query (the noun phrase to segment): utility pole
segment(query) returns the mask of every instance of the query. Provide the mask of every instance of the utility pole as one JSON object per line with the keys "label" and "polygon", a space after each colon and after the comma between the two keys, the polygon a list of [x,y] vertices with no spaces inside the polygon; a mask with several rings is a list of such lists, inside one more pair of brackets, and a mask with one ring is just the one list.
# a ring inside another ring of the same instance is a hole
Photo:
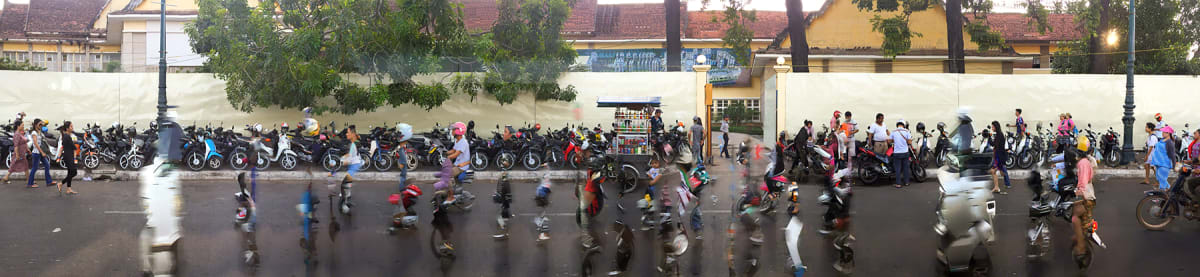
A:
{"label": "utility pole", "polygon": [[1136,16],[1134,0],[1129,0],[1129,5],[1128,55],[1126,67],[1126,80],[1127,78],[1125,104],[1123,105],[1124,113],[1122,120],[1124,127],[1124,131],[1122,153],[1122,160],[1121,164],[1129,164],[1134,161],[1133,142],[1133,124],[1135,120],[1133,113],[1135,107],[1134,100],[1134,79],[1135,47]]}
{"label": "utility pole", "polygon": [[[159,76],[158,95],[157,114],[156,121],[159,128],[159,138],[167,138],[166,132],[167,128],[163,128],[166,121],[166,113],[169,106],[167,105],[166,82],[166,74],[167,68],[165,44],[166,44],[166,27],[165,14],[166,0],[160,0],[160,43]],[[158,156],[165,159],[169,153],[167,147],[158,147]]]}

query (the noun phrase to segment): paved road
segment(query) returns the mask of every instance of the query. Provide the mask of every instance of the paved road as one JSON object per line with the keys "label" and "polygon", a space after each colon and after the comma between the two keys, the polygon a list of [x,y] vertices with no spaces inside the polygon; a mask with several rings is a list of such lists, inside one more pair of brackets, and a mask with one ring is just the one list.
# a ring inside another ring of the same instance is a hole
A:
{"label": "paved road", "polygon": [[[489,236],[495,227],[496,205],[489,201],[493,185],[480,183],[467,188],[480,197],[473,212],[451,214],[457,231],[452,238],[459,250],[459,258],[447,272],[439,268],[428,246],[430,212],[426,196],[420,203],[421,225],[417,230],[390,236],[385,232],[391,209],[385,197],[397,189],[393,183],[363,182],[355,187],[357,202],[353,217],[341,217],[343,229],[333,241],[328,233],[329,202],[323,199],[318,247],[321,263],[306,270],[297,241],[300,229],[295,207],[304,184],[296,182],[265,182],[260,185],[260,222],[258,236],[263,255],[261,268],[254,273],[239,265],[240,236],[231,225],[235,184],[232,179],[185,183],[183,258],[183,276],[579,276],[581,260],[571,205],[574,201],[570,183],[555,183],[552,208],[552,241],[541,247],[534,243],[532,183],[515,183],[514,224],[510,241],[494,241]],[[0,186],[0,228],[0,269],[8,276],[134,276],[138,269],[136,238],[143,221],[136,195],[136,182],[78,182],[79,195],[59,197],[53,188],[26,189],[17,184]],[[901,190],[886,186],[857,186],[853,200],[858,276],[933,276],[936,235],[931,230],[937,193],[935,183],[921,183]],[[1195,259],[1200,256],[1199,223],[1179,220],[1164,232],[1145,231],[1135,222],[1133,210],[1145,187],[1134,180],[1110,180],[1099,183],[1096,215],[1109,248],[1097,253],[1091,276],[1193,276],[1200,268]],[[1054,248],[1049,256],[1037,262],[1023,259],[1027,206],[1030,194],[1020,181],[1014,193],[998,197],[997,243],[991,247],[995,269],[992,276],[1069,276],[1077,273],[1068,253],[1070,231],[1066,221],[1053,221]],[[724,255],[731,177],[723,178],[704,195],[705,240],[687,252],[681,262],[686,276],[728,276]],[[804,185],[802,254],[812,276],[835,276],[830,265],[835,254],[829,242],[815,232],[823,208],[816,204],[817,185]],[[787,269],[784,249],[778,246],[784,214],[780,213],[767,227],[767,244],[757,251],[762,260],[759,276],[783,276]],[[637,232],[631,276],[653,276],[657,246],[649,233]],[[595,260],[600,272],[607,271],[614,256],[614,232],[605,236],[606,249]],[[618,211],[612,200],[597,224],[605,228]],[[633,195],[621,200],[626,207],[635,207]],[[727,177],[728,169],[716,166],[713,173]],[[638,222],[631,212],[624,222]],[[324,194],[323,181],[318,181],[318,191]]]}

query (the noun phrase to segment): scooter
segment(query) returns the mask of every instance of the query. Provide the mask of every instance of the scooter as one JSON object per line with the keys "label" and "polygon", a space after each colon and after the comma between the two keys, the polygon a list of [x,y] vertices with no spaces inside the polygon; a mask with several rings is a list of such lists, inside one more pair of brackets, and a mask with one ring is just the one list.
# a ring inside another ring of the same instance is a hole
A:
{"label": "scooter", "polygon": [[[195,132],[195,138],[194,142],[190,141],[184,144],[185,149],[190,149],[184,156],[185,162],[190,170],[197,171],[202,169],[206,166],[211,169],[218,169],[221,165],[224,156],[218,152],[213,139],[208,131],[201,130]],[[195,145],[194,147],[191,143],[203,143],[203,146]]]}
{"label": "scooter", "polygon": [[849,208],[849,200],[852,195],[852,191],[848,184],[844,186],[842,180],[851,173],[849,169],[842,169],[835,173],[829,182],[825,190],[818,198],[818,203],[828,207],[823,217],[824,228],[819,233],[832,236],[834,248],[839,252],[833,267],[838,271],[844,274],[852,274],[854,267],[854,258],[853,243],[856,239],[848,232],[850,219]]}
{"label": "scooter", "polygon": [[[331,202],[335,197],[337,200],[337,210],[344,215],[351,215],[351,209],[355,204],[351,201],[353,184],[351,181],[349,176],[347,174],[340,182],[328,184],[330,194],[329,195]],[[333,203],[329,204],[333,206]]]}
{"label": "scooter", "polygon": [[[271,162],[278,162],[283,169],[289,171],[294,170],[298,163],[298,157],[296,153],[291,150],[291,140],[286,133],[286,128],[284,133],[279,133],[275,131],[263,135],[262,139],[257,142],[259,151],[257,160],[255,166],[258,170],[265,170],[270,167]],[[272,148],[267,145],[273,140],[276,142],[276,148]]]}
{"label": "scooter", "polygon": [[416,201],[419,196],[423,194],[419,187],[415,185],[409,185],[400,193],[392,194],[389,198],[389,202],[394,206],[391,225],[388,229],[389,234],[395,234],[398,230],[405,229],[405,230],[415,228],[418,222],[418,213],[414,209]]}
{"label": "scooter", "polygon": [[[1045,172],[1031,171],[1030,184],[1037,193],[1030,207],[1030,216],[1031,220],[1027,234],[1027,258],[1034,259],[1042,257],[1049,252],[1051,236],[1049,222],[1052,215],[1063,218],[1067,223],[1071,223],[1073,204],[1080,199],[1075,195],[1076,183],[1069,183],[1074,180],[1060,180],[1060,176],[1066,176],[1066,170],[1071,170],[1065,167],[1063,160],[1063,154],[1056,154],[1051,161],[1058,162]],[[1096,245],[1102,248],[1107,248],[1098,234],[1098,222],[1092,218],[1091,222],[1083,222],[1084,235],[1086,239],[1086,253],[1074,256],[1077,267],[1085,271],[1090,266],[1094,252],[1092,245]],[[1048,187],[1056,193],[1056,197],[1048,197],[1044,188]],[[1045,181],[1042,176],[1046,176],[1050,179]]]}
{"label": "scooter", "polygon": [[457,208],[462,211],[469,211],[473,206],[476,197],[464,188],[463,184],[469,184],[473,182],[474,176],[473,170],[467,170],[464,177],[452,176],[453,162],[449,159],[442,159],[442,167],[441,171],[434,174],[435,178],[440,178],[438,182],[433,185],[440,191],[450,185],[455,199],[449,205]]}
{"label": "scooter", "polygon": [[946,164],[938,169],[939,193],[939,201],[935,210],[936,220],[932,230],[940,237],[936,255],[940,272],[951,273],[967,271],[978,272],[986,275],[990,270],[990,256],[987,246],[995,241],[993,222],[996,209],[996,202],[991,191],[992,179],[987,173],[992,159],[991,154],[949,155]]}
{"label": "scooter", "polygon": [[[881,176],[895,177],[896,174],[891,163],[893,148],[888,148],[888,153],[875,153],[860,144],[858,147],[858,157],[859,161],[855,163],[859,176],[864,183],[874,183],[878,181]],[[927,179],[927,174],[921,161],[916,155],[909,155],[908,159],[911,165],[910,168],[912,180],[918,183],[923,182]]]}

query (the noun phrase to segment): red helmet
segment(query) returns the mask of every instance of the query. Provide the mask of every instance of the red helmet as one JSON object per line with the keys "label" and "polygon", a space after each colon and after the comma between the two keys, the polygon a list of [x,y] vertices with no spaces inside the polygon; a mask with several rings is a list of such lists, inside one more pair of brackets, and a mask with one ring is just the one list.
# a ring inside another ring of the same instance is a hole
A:
{"label": "red helmet", "polygon": [[536,131],[540,131],[541,126],[540,123],[538,123],[534,125],[534,130]]}
{"label": "red helmet", "polygon": [[1160,120],[1161,122],[1162,118],[1162,114],[1160,113],[1156,113],[1154,116],[1154,117],[1156,120]]}
{"label": "red helmet", "polygon": [[839,117],[841,116],[841,112],[835,110],[833,114],[834,118]]}

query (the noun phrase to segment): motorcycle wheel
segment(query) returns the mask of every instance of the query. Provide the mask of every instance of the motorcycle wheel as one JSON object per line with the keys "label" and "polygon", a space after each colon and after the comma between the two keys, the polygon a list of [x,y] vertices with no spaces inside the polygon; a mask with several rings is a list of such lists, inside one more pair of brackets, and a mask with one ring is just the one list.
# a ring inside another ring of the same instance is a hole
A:
{"label": "motorcycle wheel", "polygon": [[331,153],[327,153],[322,157],[321,162],[322,166],[325,171],[329,172],[338,171],[341,167],[341,162],[338,156],[336,156]]}
{"label": "motorcycle wheel", "polygon": [[550,167],[554,169],[560,169],[564,167],[566,163],[565,159],[561,151],[557,150],[550,150],[546,152],[545,157],[547,157],[548,162]]}
{"label": "motorcycle wheel", "polygon": [[566,158],[566,162],[565,164],[571,169],[579,169],[579,164],[581,163],[577,161],[575,152],[571,152],[567,154]]}
{"label": "motorcycle wheel", "polygon": [[1017,161],[1017,167],[1023,169],[1028,169],[1032,167],[1034,163],[1034,158],[1032,153],[1028,151],[1025,151],[1018,154]]}
{"label": "motorcycle wheel", "polygon": [[472,151],[472,160],[471,165],[473,170],[478,171],[482,171],[486,169],[489,165],[489,160],[486,153],[482,151],[484,149],[476,149]]}
{"label": "motorcycle wheel", "polygon": [[248,165],[248,161],[247,163],[248,158],[245,152],[238,151],[231,154],[229,163],[232,168],[236,170],[244,170]]}
{"label": "motorcycle wheel", "polygon": [[212,157],[208,159],[206,163],[209,168],[215,170],[220,168],[222,164],[222,160],[216,157]]}
{"label": "motorcycle wheel", "polygon": [[364,169],[370,169],[373,165],[373,160],[369,157],[373,156],[371,154],[365,151],[359,151],[359,157],[360,155],[362,161],[361,168]]}
{"label": "motorcycle wheel", "polygon": [[82,161],[85,168],[89,169],[93,169],[97,168],[100,162],[99,159],[98,155],[97,155],[93,153],[88,153],[83,156]]}
{"label": "motorcycle wheel", "polygon": [[408,164],[407,168],[411,171],[417,169],[419,165],[419,159],[414,155],[406,155],[406,157]]}
{"label": "motorcycle wheel", "polygon": [[1119,166],[1120,164],[1120,152],[1115,150],[1111,151],[1107,151],[1109,152],[1107,156],[1105,157],[1103,162],[1107,166],[1111,168],[1115,168]]}
{"label": "motorcycle wheel", "polygon": [[910,169],[912,172],[912,176],[913,180],[919,183],[925,182],[928,178],[928,174],[925,167],[923,162],[919,160],[915,160],[913,165]]}
{"label": "motorcycle wheel", "polygon": [[14,155],[9,155],[6,157],[5,166],[6,168],[10,168],[12,163],[12,156]]}
{"label": "motorcycle wheel", "polygon": [[259,153],[258,158],[257,158],[255,163],[255,167],[258,171],[262,171],[268,169],[271,163],[270,157],[265,153]]}
{"label": "motorcycle wheel", "polygon": [[515,155],[509,152],[503,152],[496,159],[497,163],[497,167],[501,169],[506,171],[511,169],[515,164],[516,159]]}
{"label": "motorcycle wheel", "polygon": [[1174,216],[1165,214],[1165,210],[1170,207],[1166,206],[1167,202],[1167,198],[1162,195],[1150,195],[1145,197],[1138,202],[1136,214],[1137,219],[1140,224],[1147,229],[1157,231],[1161,231],[1174,220]]}
{"label": "motorcycle wheel", "polygon": [[59,159],[57,162],[57,164],[60,168],[61,169],[66,169],[67,167],[65,161],[66,160]]}
{"label": "motorcycle wheel", "polygon": [[542,159],[540,155],[536,153],[530,152],[526,152],[522,157],[522,163],[523,167],[529,171],[535,171],[541,168],[542,164]]}
{"label": "motorcycle wheel", "polygon": [[127,155],[122,155],[119,159],[118,166],[123,170],[128,170],[129,168],[129,163],[130,157]]}
{"label": "motorcycle wheel", "polygon": [[139,169],[143,166],[143,161],[141,157],[139,156],[131,156],[129,159],[129,168],[134,170]]}
{"label": "motorcycle wheel", "polygon": [[393,162],[392,158],[388,155],[380,155],[373,159],[372,163],[376,171],[385,172],[391,169]]}
{"label": "motorcycle wheel", "polygon": [[1017,159],[1014,154],[1010,153],[1006,155],[1005,166],[1006,168],[1013,169],[1017,168]]}
{"label": "motorcycle wheel", "polygon": [[637,187],[639,172],[636,168],[628,164],[623,164],[618,176],[618,180],[624,194],[632,193]]}
{"label": "motorcycle wheel", "polygon": [[280,159],[280,165],[284,170],[291,171],[295,169],[298,163],[298,159],[296,155],[291,153],[285,153]]}
{"label": "motorcycle wheel", "polygon": [[858,171],[860,180],[865,184],[872,184],[880,179],[879,173],[872,170],[866,167],[866,162],[862,160],[857,162]]}
{"label": "motorcycle wheel", "polygon": [[[185,162],[188,168],[193,171],[198,171],[202,170],[205,166],[205,162],[199,153],[192,151],[194,152],[190,152],[186,155]],[[122,160],[124,161],[124,157]]]}

